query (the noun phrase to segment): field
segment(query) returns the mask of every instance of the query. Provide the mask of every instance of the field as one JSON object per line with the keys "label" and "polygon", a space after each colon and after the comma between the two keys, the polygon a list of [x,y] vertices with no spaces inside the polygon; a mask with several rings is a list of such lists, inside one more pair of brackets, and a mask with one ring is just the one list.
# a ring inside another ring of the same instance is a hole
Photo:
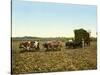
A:
{"label": "field", "polygon": [[[41,48],[40,51],[36,51],[34,50],[29,52],[25,51],[22,52],[21,48],[20,50],[19,47],[19,42],[20,44],[21,40],[14,40],[13,38],[12,43],[12,74],[29,73],[33,73],[46,72],[50,72],[65,71],[69,71],[86,70],[90,70],[97,69],[97,48],[96,41],[92,41],[90,46],[86,47],[85,48],[85,49],[80,48],[74,49],[68,49],[63,45],[62,49],[60,50],[62,51],[44,51],[46,50],[42,47],[42,43],[47,40],[44,39],[40,40],[39,38],[39,41],[41,46],[39,47]],[[64,44],[65,40],[66,39],[62,40]],[[33,40],[37,40],[35,39],[30,39]]]}

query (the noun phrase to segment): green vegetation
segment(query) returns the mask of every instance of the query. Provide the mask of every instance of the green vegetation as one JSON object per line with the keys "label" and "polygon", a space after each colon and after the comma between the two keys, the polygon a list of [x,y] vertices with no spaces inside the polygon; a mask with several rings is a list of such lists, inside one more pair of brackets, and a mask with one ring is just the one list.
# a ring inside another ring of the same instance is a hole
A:
{"label": "green vegetation", "polygon": [[34,50],[30,52],[24,51],[25,52],[21,52],[20,48],[19,50],[19,43],[24,39],[18,38],[13,38],[12,41],[12,73],[14,74],[25,73],[29,73],[46,72],[68,71],[84,70],[88,70],[97,69],[97,48],[96,41],[92,41],[90,47],[85,47],[84,51],[82,48],[74,49],[66,49],[63,42],[63,46],[61,51],[45,51],[45,50],[42,46],[43,43],[48,40],[60,40],[64,42],[68,40],[69,39],[64,38],[60,39],[62,38],[56,39],[58,38],[51,38],[53,39],[47,38],[47,39],[42,38],[28,39],[29,40],[38,40],[40,43],[40,49],[41,47],[40,51],[34,51]]}

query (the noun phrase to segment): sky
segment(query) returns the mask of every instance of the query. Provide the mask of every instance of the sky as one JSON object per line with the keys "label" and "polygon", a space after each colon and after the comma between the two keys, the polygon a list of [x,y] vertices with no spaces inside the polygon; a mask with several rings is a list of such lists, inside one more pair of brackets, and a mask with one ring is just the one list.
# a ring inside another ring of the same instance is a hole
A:
{"label": "sky", "polygon": [[26,1],[12,0],[12,37],[21,37],[26,36],[43,37],[74,37],[74,30],[82,28],[88,31],[91,31],[91,35],[92,37],[96,37],[97,27],[97,7],[94,5],[86,5],[72,4],[56,3],[42,2]]}

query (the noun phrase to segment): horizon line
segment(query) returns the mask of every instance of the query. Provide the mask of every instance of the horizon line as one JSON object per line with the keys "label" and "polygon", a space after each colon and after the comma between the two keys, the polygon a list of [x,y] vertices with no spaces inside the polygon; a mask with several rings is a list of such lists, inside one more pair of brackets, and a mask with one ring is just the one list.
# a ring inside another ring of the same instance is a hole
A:
{"label": "horizon line", "polygon": [[[47,36],[49,37],[45,37],[33,36],[10,36],[13,38],[19,38],[26,37],[31,38],[29,37],[36,38],[76,38],[74,37],[65,37],[65,36],[53,37],[54,36],[51,37]],[[90,36],[90,38],[97,38],[97,36]]]}

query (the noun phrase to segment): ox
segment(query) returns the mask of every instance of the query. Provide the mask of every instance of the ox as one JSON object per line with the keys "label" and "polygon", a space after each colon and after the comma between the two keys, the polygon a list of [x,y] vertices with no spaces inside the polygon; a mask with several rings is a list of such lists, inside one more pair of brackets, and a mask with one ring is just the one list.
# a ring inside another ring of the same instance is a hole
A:
{"label": "ox", "polygon": [[39,51],[39,42],[35,41],[27,41],[25,42],[21,42],[19,46],[19,48],[23,48],[25,50],[30,50],[34,48],[34,49],[38,49]]}
{"label": "ox", "polygon": [[44,48],[46,48],[46,50],[61,50],[62,44],[62,42],[60,41],[48,41],[43,44]]}
{"label": "ox", "polygon": [[82,45],[82,42],[79,42],[71,40],[69,42],[68,40],[65,44],[66,48],[75,48],[80,47],[81,49]]}

